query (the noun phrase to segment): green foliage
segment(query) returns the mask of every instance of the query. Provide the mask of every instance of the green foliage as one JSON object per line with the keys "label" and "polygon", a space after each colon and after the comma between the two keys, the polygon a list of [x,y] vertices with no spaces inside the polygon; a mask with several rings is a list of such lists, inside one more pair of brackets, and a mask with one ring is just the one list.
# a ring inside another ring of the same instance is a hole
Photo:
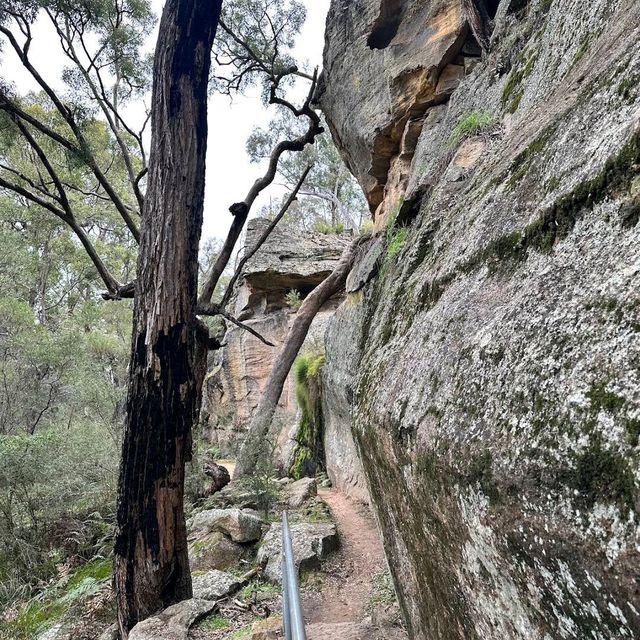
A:
{"label": "green foliage", "polygon": [[240,591],[240,595],[242,599],[247,600],[251,599],[254,593],[260,594],[269,597],[276,597],[282,594],[282,590],[280,584],[273,584],[258,580],[253,580]]}
{"label": "green foliage", "polygon": [[361,235],[372,233],[374,229],[374,224],[372,220],[367,220],[361,224],[360,227],[359,231]]}
{"label": "green foliage", "polygon": [[4,619],[0,618],[0,638],[5,638],[13,640],[31,640],[51,627],[71,608],[101,590],[109,582],[111,575],[111,561],[103,558],[97,558],[82,566],[67,577],[62,578],[51,584],[44,591],[24,605],[15,617]]}
{"label": "green foliage", "polygon": [[323,458],[320,429],[322,420],[321,413],[321,373],[325,360],[324,353],[311,351],[299,355],[295,362],[293,367],[296,397],[300,411],[300,421],[296,437],[297,445],[289,475],[295,479],[315,473],[318,462]]}
{"label": "green foliage", "polygon": [[230,627],[230,621],[220,615],[216,614],[215,615],[207,616],[196,625],[197,628],[206,631],[218,631],[226,629]]}
{"label": "green foliage", "polygon": [[253,500],[261,511],[266,519],[273,504],[278,499],[280,486],[276,483],[277,471],[273,463],[273,445],[266,440],[260,452],[259,451],[258,461],[251,473],[240,478],[239,482],[245,489],[251,493]]}
{"label": "green foliage", "polygon": [[[53,430],[33,434],[0,436],[0,457],[3,461],[0,471],[0,582],[7,586],[13,585],[12,590],[0,590],[0,606],[54,576],[57,564],[67,555],[89,557],[99,549],[110,549],[117,470],[117,448],[115,442],[107,438],[100,427],[90,423],[81,425],[63,433]],[[80,578],[94,576],[96,567],[90,566],[87,575]],[[20,585],[28,587],[26,591],[20,589]]]}
{"label": "green foliage", "polygon": [[345,232],[345,224],[341,222],[334,224],[329,224],[322,220],[317,220],[319,221],[315,222],[312,228],[314,232],[326,235],[339,235]]}
{"label": "green foliage", "polygon": [[[295,63],[291,53],[295,40],[306,18],[306,6],[297,0],[240,0],[232,3],[223,3],[221,18],[228,29],[219,29],[214,44],[214,67],[211,80],[213,89],[221,92],[244,91],[254,85],[262,82],[264,102],[268,102],[269,95],[268,90],[269,74],[264,72],[264,67],[272,65],[274,74],[282,73]],[[255,56],[264,63],[262,67],[255,62]],[[255,55],[250,56],[248,49]]]}
{"label": "green foliage", "polygon": [[[282,221],[285,225],[302,230],[312,230],[322,233],[341,233],[347,228],[358,229],[367,214],[368,208],[361,189],[345,165],[330,136],[326,133],[317,137],[314,145],[307,145],[301,153],[284,154],[278,166],[279,175],[290,188],[296,184],[301,174],[309,166],[313,167],[298,198],[298,203]],[[285,139],[293,139],[303,134],[305,126],[289,114],[280,113],[265,129],[254,129],[247,142],[247,151],[252,161],[259,162],[267,159],[278,142]]]}
{"label": "green foliage", "polygon": [[289,307],[296,310],[300,308],[302,304],[302,299],[298,290],[292,289],[286,294],[285,299],[286,302]]}
{"label": "green foliage", "polygon": [[462,116],[454,128],[450,136],[448,141],[451,146],[455,146],[465,138],[471,136],[476,135],[485,130],[491,127],[495,124],[495,120],[492,114],[487,111],[471,111]]}
{"label": "green foliage", "polygon": [[402,249],[405,243],[408,236],[408,230],[405,226],[401,228],[396,230],[391,237],[387,249],[387,260],[393,260],[396,256]]}

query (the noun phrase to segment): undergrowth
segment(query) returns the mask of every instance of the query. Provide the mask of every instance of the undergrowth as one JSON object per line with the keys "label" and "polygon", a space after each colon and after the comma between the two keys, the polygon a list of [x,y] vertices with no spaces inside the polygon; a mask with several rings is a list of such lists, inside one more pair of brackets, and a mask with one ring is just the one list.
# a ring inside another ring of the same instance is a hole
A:
{"label": "undergrowth", "polygon": [[489,111],[472,111],[465,114],[461,117],[451,133],[448,141],[450,146],[455,146],[465,138],[471,136],[476,135],[494,125],[495,121],[493,116]]}

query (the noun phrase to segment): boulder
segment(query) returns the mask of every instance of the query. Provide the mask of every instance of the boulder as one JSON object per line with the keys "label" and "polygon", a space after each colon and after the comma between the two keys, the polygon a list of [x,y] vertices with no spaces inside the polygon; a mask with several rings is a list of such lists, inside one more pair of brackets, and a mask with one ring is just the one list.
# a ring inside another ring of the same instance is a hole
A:
{"label": "boulder", "polygon": [[220,531],[227,535],[235,542],[241,543],[252,542],[260,539],[262,532],[262,520],[253,513],[249,513],[236,508],[230,509],[213,509],[200,512],[194,517],[191,527],[193,532],[211,532]]}
{"label": "boulder", "polygon": [[203,471],[209,480],[206,489],[206,495],[211,495],[219,491],[231,482],[230,474],[227,468],[218,464],[213,459],[206,459],[203,465]]}
{"label": "boulder", "polygon": [[234,542],[221,532],[217,531],[215,532],[198,538],[190,543],[189,548],[189,558],[191,569],[194,570],[203,571],[216,569],[221,570],[227,569],[237,563],[243,555],[243,548],[239,544]]}
{"label": "boulder", "polygon": [[[326,523],[302,523],[290,526],[294,560],[297,568],[307,569],[317,567],[322,559],[326,558],[328,554],[338,548],[339,542],[336,528],[334,524]],[[265,567],[263,577],[274,583],[280,583],[282,576],[281,569],[282,547],[282,529],[280,523],[275,523],[269,529],[257,554],[257,562]]]}
{"label": "boulder", "polygon": [[200,575],[194,576],[192,580],[193,590],[194,597],[206,600],[218,600],[227,596],[237,591],[241,583],[239,579],[232,574],[218,570],[212,570]]}
{"label": "boulder", "polygon": [[303,478],[287,486],[289,495],[288,499],[288,503],[291,508],[298,508],[302,506],[306,500],[316,495],[317,495],[317,484],[315,478]]}
{"label": "boulder", "polygon": [[119,635],[117,623],[116,625],[115,623],[106,628],[99,637],[98,640],[118,640]]}
{"label": "boulder", "polygon": [[214,601],[193,598],[171,606],[160,613],[137,624],[131,631],[129,635],[129,640],[188,640],[189,630],[194,623],[215,609],[217,605]]}
{"label": "boulder", "polygon": [[215,503],[220,505],[220,507],[228,508],[232,507],[244,510],[251,509],[257,509],[264,495],[257,491],[248,489],[240,483],[230,483],[214,496]]}

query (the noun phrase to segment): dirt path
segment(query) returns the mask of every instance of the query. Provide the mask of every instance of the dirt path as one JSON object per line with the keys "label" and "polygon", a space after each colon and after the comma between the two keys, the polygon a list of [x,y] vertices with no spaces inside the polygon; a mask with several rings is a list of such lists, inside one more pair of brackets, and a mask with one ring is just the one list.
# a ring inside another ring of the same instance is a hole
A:
{"label": "dirt path", "polygon": [[386,569],[383,547],[373,518],[365,506],[352,500],[335,490],[327,489],[318,491],[320,496],[330,507],[340,536],[341,545],[340,550],[327,569],[326,578],[317,592],[307,589],[303,595],[303,607],[307,624],[308,640],[327,640],[339,637],[345,640],[372,639],[370,627],[362,622],[370,615],[369,606],[376,589],[375,581]]}

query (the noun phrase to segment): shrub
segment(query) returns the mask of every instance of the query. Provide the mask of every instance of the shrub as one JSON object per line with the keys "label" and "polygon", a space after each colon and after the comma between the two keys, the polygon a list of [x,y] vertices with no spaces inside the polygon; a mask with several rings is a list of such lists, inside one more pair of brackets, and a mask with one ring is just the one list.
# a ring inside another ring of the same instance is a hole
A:
{"label": "shrub", "polygon": [[390,260],[394,259],[396,255],[400,252],[406,241],[408,234],[408,229],[405,227],[398,229],[392,234],[387,250],[387,258]]}
{"label": "shrub", "polygon": [[[37,586],[55,576],[57,566],[68,556],[90,558],[100,550],[110,548],[113,522],[117,461],[116,443],[108,439],[100,428],[88,423],[63,431],[51,430],[33,435],[0,436],[0,581],[4,587],[0,593],[0,605],[7,603],[16,596],[29,596]],[[21,592],[10,593],[6,586],[23,584]]]}
{"label": "shrub", "polygon": [[300,295],[299,291],[295,290],[296,289],[292,289],[286,294],[285,299],[288,306],[296,310],[300,308],[302,304],[302,299]]}
{"label": "shrub", "polygon": [[295,480],[314,472],[318,462],[323,457],[320,432],[321,418],[321,371],[325,361],[324,353],[317,351],[312,351],[299,355],[294,364],[294,376],[296,397],[301,414],[296,438],[297,447],[289,473]]}
{"label": "shrub", "polygon": [[461,142],[465,138],[477,134],[493,126],[495,122],[493,115],[487,111],[472,111],[462,116],[454,128],[449,138],[449,145],[454,146]]}
{"label": "shrub", "polygon": [[277,473],[273,463],[274,447],[270,442],[265,441],[258,457],[258,460],[251,474],[241,477],[238,482],[244,488],[250,493],[254,502],[267,518],[270,511],[279,494],[279,486],[275,481]]}
{"label": "shrub", "polygon": [[318,220],[313,226],[313,230],[314,232],[326,235],[333,235],[331,234],[339,235],[345,232],[345,224],[340,222],[339,223],[331,224],[321,220]]}

